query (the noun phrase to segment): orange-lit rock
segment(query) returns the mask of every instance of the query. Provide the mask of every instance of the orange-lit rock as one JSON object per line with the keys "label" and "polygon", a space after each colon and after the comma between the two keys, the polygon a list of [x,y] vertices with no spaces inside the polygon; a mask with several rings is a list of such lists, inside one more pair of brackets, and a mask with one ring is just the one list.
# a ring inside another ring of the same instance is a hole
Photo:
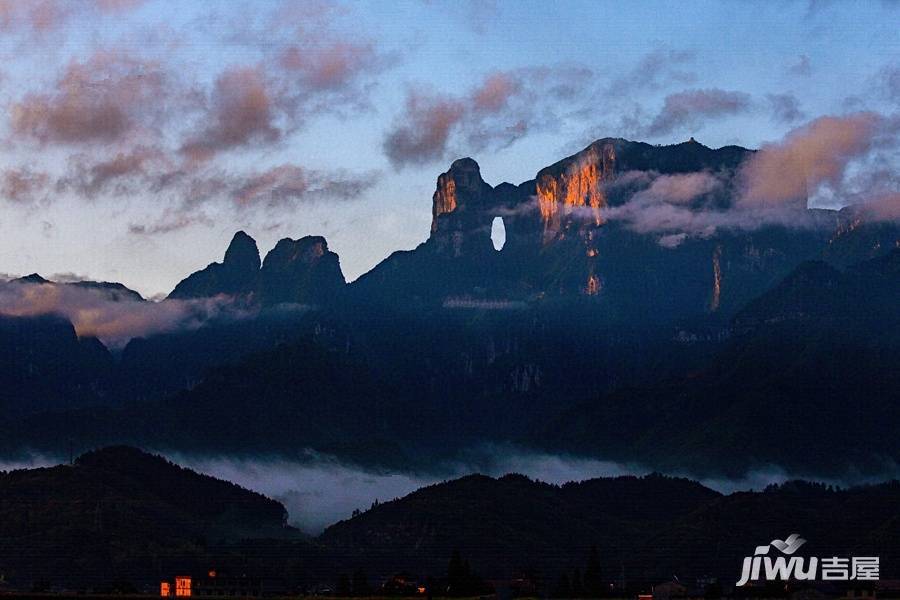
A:
{"label": "orange-lit rock", "polygon": [[612,145],[607,145],[602,148],[591,146],[561,173],[544,172],[539,174],[536,184],[536,193],[538,206],[544,225],[544,244],[557,237],[574,219],[596,225],[602,224],[601,209],[606,206],[606,198],[601,184],[611,179],[615,168],[616,155]]}
{"label": "orange-lit rock", "polygon": [[437,188],[433,196],[433,217],[431,229],[433,233],[437,228],[438,217],[443,214],[449,213],[455,210],[457,206],[456,183],[450,173],[445,173],[439,176],[437,184]]}

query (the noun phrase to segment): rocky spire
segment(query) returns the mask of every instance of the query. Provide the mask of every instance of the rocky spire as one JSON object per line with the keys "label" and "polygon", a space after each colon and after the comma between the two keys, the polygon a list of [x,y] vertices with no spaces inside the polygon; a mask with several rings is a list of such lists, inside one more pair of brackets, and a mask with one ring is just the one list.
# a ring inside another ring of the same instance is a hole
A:
{"label": "rocky spire", "polygon": [[431,230],[435,232],[439,227],[439,216],[458,211],[466,211],[469,206],[477,205],[482,207],[487,201],[493,188],[482,179],[479,166],[476,161],[470,158],[461,158],[452,163],[449,170],[438,177],[436,190],[433,196],[433,207],[432,212],[433,218]]}
{"label": "rocky spire", "polygon": [[225,254],[223,264],[242,270],[259,270],[261,265],[260,254],[255,240],[243,231],[238,231],[233,237]]}

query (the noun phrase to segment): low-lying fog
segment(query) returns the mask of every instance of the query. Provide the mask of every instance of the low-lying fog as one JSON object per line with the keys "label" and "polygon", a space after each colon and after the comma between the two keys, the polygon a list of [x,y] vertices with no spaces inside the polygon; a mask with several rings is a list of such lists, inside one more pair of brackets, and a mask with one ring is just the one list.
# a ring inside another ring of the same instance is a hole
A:
{"label": "low-lying fog", "polygon": [[[639,466],[584,458],[517,451],[506,448],[477,452],[478,459],[446,465],[432,473],[372,471],[345,464],[329,457],[313,455],[306,461],[223,457],[202,457],[165,453],[169,459],[181,465],[218,478],[228,480],[271,497],[283,503],[289,512],[289,522],[309,534],[317,534],[330,524],[350,517],[355,509],[367,509],[376,499],[381,502],[404,496],[424,486],[477,472],[495,477],[510,473],[520,473],[545,482],[559,484],[593,478],[648,474],[653,470]],[[723,493],[745,490],[759,490],[771,484],[797,479],[813,480],[839,486],[857,485],[897,477],[897,473],[889,473],[880,478],[850,477],[843,479],[825,479],[789,473],[779,467],[751,471],[738,479],[689,477]],[[0,461],[0,470],[48,466],[61,463],[58,458],[36,455],[24,459]]]}
{"label": "low-lying fog", "polygon": [[[433,474],[367,471],[326,458],[320,458],[304,463],[244,459],[173,457],[178,463],[204,473],[232,481],[281,501],[289,511],[291,523],[310,534],[317,534],[330,524],[350,517],[354,509],[367,509],[376,499],[381,502],[401,497],[424,486],[477,472],[495,477],[510,473],[520,473],[545,482],[559,484],[599,477],[612,477],[624,475],[646,475],[654,470],[638,466],[591,459],[524,452],[496,454],[469,464],[461,463],[448,465]],[[891,473],[880,479],[853,477],[842,480],[824,479],[789,473],[779,467],[751,471],[737,479],[689,477],[723,493],[745,490],[760,490],[771,484],[798,479],[814,480],[838,486],[848,486],[874,482],[897,476]]]}

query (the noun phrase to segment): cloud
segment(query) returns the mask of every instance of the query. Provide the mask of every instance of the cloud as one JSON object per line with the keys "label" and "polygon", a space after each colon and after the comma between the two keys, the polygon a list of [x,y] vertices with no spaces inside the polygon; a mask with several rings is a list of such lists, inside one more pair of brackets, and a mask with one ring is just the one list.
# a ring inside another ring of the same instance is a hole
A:
{"label": "cloud", "polygon": [[227,296],[193,300],[167,300],[163,302],[138,301],[110,295],[107,291],[54,283],[39,284],[7,282],[0,284],[0,314],[7,316],[34,316],[52,314],[63,316],[72,322],[78,335],[97,337],[110,347],[120,347],[133,338],[174,331],[196,329],[212,318],[242,318],[250,315],[245,309],[237,309]]}
{"label": "cloud", "polygon": [[344,89],[360,77],[377,72],[383,65],[384,58],[380,56],[372,43],[356,43],[349,41],[336,41],[329,44],[306,47],[291,45],[281,52],[279,62],[286,72],[299,79],[300,84],[308,90],[321,91],[331,91]]}
{"label": "cloud", "polygon": [[[328,526],[351,517],[354,509],[367,510],[375,500],[383,502],[403,497],[420,488],[475,473],[498,477],[511,473],[521,474],[536,480],[557,485],[603,477],[644,476],[658,471],[646,465],[615,462],[598,458],[563,454],[552,454],[509,445],[484,445],[465,452],[465,456],[456,462],[438,465],[425,472],[371,470],[311,451],[306,451],[304,459],[292,460],[276,457],[198,456],[167,453],[173,462],[199,472],[235,483],[281,502],[289,512],[289,522],[311,535],[318,535]],[[839,486],[861,485],[898,477],[894,467],[876,476],[864,477],[854,472],[840,478],[825,479],[786,471],[778,466],[771,466],[750,470],[735,478],[705,477],[700,474],[681,471],[667,474],[692,479],[723,494],[764,489],[770,485],[801,479]],[[19,464],[28,465],[31,460],[43,467],[47,457],[33,459],[23,458]]]}
{"label": "cloud", "polygon": [[668,175],[644,171],[624,172],[604,184],[608,197],[618,199],[601,211],[604,220],[619,222],[637,233],[658,235],[658,244],[667,248],[677,247],[691,237],[708,237],[720,229],[751,230],[773,225],[795,228],[815,228],[822,222],[807,208],[807,199],[827,191],[835,208],[852,205],[859,215],[870,220],[900,220],[900,178],[897,174],[896,163],[900,133],[900,120],[875,113],[866,112],[839,116],[821,117],[791,131],[779,142],[767,144],[747,158],[736,174],[706,172]]}
{"label": "cloud", "polygon": [[69,144],[90,143],[107,143],[120,141],[128,135],[141,133],[141,129],[152,127],[158,123],[166,107],[168,77],[159,63],[137,59],[124,53],[113,51],[102,51],[96,53],[83,62],[71,61],[52,91],[44,93],[30,93],[11,105],[11,125],[14,136],[35,140],[42,144],[57,142]]}
{"label": "cloud", "polygon": [[866,218],[870,220],[881,221],[900,222],[900,190],[882,195],[877,195],[873,198],[859,206],[861,214]]}
{"label": "cloud", "polygon": [[693,51],[658,48],[643,56],[633,68],[625,74],[614,79],[608,89],[607,93],[625,97],[648,90],[656,90],[673,83],[686,84],[693,83],[696,79],[696,74],[690,71],[686,71],[682,67],[693,62],[696,56]]}
{"label": "cloud", "polygon": [[780,123],[792,123],[802,119],[806,116],[800,108],[799,101],[793,94],[783,93],[781,94],[767,94],[766,98],[774,120]]}
{"label": "cloud", "polygon": [[270,206],[281,206],[299,201],[311,201],[324,198],[348,200],[358,197],[377,182],[378,174],[374,173],[354,175],[343,172],[331,173],[307,169],[293,164],[284,164],[264,171],[244,176],[232,185],[231,197],[241,206],[264,204]]}
{"label": "cloud", "polygon": [[119,196],[139,193],[141,185],[158,190],[164,186],[175,166],[171,158],[158,146],[137,145],[107,158],[94,159],[94,154],[77,154],[70,157],[68,173],[57,181],[56,187],[60,190],[72,190],[87,198],[93,198],[103,193]]}
{"label": "cloud", "polygon": [[654,179],[648,189],[644,193],[653,197],[659,198],[673,204],[686,204],[701,196],[709,194],[722,188],[724,182],[716,176],[706,172],[698,172],[679,175],[660,175]]}
{"label": "cloud", "polygon": [[586,97],[585,90],[594,73],[588,69],[576,66],[561,65],[553,68],[537,67],[490,73],[462,95],[426,93],[417,90],[408,92],[405,109],[385,136],[383,148],[391,163],[397,168],[428,163],[443,159],[451,152],[464,155],[487,149],[495,150],[506,147],[530,133],[548,128],[560,121],[559,113]]}
{"label": "cloud", "polygon": [[876,88],[884,98],[891,102],[900,103],[900,66],[895,65],[888,65],[880,69],[876,77]]}
{"label": "cloud", "polygon": [[838,189],[851,162],[865,156],[875,149],[884,145],[896,144],[899,125],[895,121],[873,112],[861,112],[837,117],[828,116],[818,118],[803,126],[793,130],[779,143],[764,145],[743,167],[741,175],[744,188],[740,202],[752,206],[775,206],[787,203],[806,205],[807,198],[815,193],[820,186],[826,185]]}
{"label": "cloud", "polygon": [[210,99],[211,108],[203,118],[207,125],[184,142],[180,151],[194,160],[207,160],[219,152],[242,146],[277,142],[283,133],[274,123],[276,116],[275,98],[263,71],[257,67],[236,67],[225,71],[217,79]]}
{"label": "cloud", "polygon": [[34,172],[26,168],[4,170],[0,176],[0,194],[5,199],[12,202],[25,204],[34,202],[47,191],[50,178],[46,172]]}
{"label": "cloud", "polygon": [[810,57],[804,54],[798,56],[795,62],[788,66],[787,70],[788,74],[803,77],[808,77],[812,71]]}
{"label": "cloud", "polygon": [[144,0],[0,0],[0,29],[11,32],[25,32],[41,34],[59,29],[68,24],[75,17],[89,17],[99,14],[108,14],[119,13],[136,8],[142,4]]}
{"label": "cloud", "polygon": [[713,89],[689,90],[668,95],[661,110],[644,130],[647,135],[656,137],[669,134],[676,130],[691,127],[698,127],[706,120],[715,119],[747,112],[752,106],[750,95],[742,92]]}
{"label": "cloud", "polygon": [[467,108],[462,102],[453,98],[425,95],[415,92],[408,95],[404,115],[387,136],[384,142],[384,152],[395,167],[424,164],[443,158],[447,152],[447,146],[451,131],[464,117]]}
{"label": "cloud", "polygon": [[663,233],[659,241],[662,246],[672,248],[684,241],[688,235],[709,236],[718,228],[729,223],[726,213],[716,209],[720,195],[725,193],[726,181],[720,176],[706,172],[683,174],[663,175],[653,172],[638,171],[626,173],[616,181],[610,182],[610,187],[627,188],[626,201],[605,208],[600,212],[604,220],[622,222],[630,229],[642,234]]}
{"label": "cloud", "polygon": [[189,212],[175,209],[166,209],[160,216],[150,223],[130,223],[128,228],[129,234],[137,236],[153,236],[170,233],[200,224],[211,227],[214,223],[207,215],[193,211]]}

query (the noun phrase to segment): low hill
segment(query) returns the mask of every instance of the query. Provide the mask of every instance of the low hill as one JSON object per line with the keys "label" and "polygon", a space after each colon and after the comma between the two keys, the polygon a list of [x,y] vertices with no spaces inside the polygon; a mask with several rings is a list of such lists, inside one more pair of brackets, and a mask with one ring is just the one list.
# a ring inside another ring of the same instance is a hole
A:
{"label": "low hill", "polygon": [[473,570],[489,578],[513,578],[525,573],[536,573],[551,586],[562,573],[571,574],[577,569],[584,571],[593,546],[600,563],[600,577],[607,586],[625,579],[628,584],[666,580],[675,575],[683,580],[714,575],[730,586],[739,578],[742,558],[753,553],[755,547],[798,531],[808,542],[802,553],[814,556],[880,556],[884,579],[900,571],[900,524],[896,517],[896,504],[900,499],[900,482],[842,490],[804,482],[792,482],[757,492],[741,492],[724,496],[689,480],[660,476],[607,478],[554,486],[513,474],[497,479],[476,475],[427,487],[328,528],[319,539],[333,552],[364,556],[374,564],[390,563],[417,572],[439,572],[455,548],[470,560]]}
{"label": "low hill", "polygon": [[[299,538],[298,532],[286,525],[286,511],[281,504],[231,483],[196,473],[171,463],[164,458],[127,447],[112,447],[84,454],[72,464],[46,468],[0,472],[0,571],[6,579],[21,584],[74,586],[105,583],[123,579],[136,582],[152,581],[174,569],[185,570],[228,561],[228,547],[246,538]],[[244,560],[253,560],[252,551]]]}

